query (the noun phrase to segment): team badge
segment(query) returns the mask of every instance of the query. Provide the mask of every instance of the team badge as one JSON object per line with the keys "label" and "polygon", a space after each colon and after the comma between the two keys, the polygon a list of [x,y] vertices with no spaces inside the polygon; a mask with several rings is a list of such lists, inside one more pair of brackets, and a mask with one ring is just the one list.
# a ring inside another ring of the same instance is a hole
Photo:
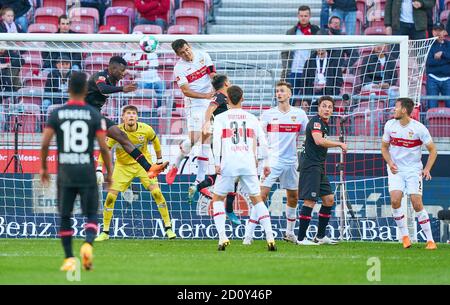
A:
{"label": "team badge", "polygon": [[103,76],[99,76],[98,79],[100,81],[106,81],[106,78]]}
{"label": "team badge", "polygon": [[140,142],[144,142],[145,138],[143,135],[142,135],[138,136],[139,143]]}
{"label": "team badge", "polygon": [[411,138],[412,138],[414,134],[414,132],[413,131],[409,131],[408,135],[410,139]]}
{"label": "team badge", "polygon": [[313,128],[314,129],[319,129],[320,131],[321,128],[321,124],[319,122],[315,122]]}
{"label": "team badge", "polygon": [[205,59],[202,59],[199,61],[201,65],[203,65],[205,61],[203,60]]}
{"label": "team badge", "polygon": [[296,116],[292,116],[291,118],[292,122],[295,122],[297,118]]}

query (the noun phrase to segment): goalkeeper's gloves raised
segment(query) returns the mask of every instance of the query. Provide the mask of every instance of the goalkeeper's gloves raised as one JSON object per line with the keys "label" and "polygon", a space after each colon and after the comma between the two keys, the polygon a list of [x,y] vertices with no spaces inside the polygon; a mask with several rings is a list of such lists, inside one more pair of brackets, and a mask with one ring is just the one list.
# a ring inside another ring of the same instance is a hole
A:
{"label": "goalkeeper's gloves raised", "polygon": [[96,169],[96,174],[97,184],[100,185],[104,183],[103,167],[102,166],[98,166]]}
{"label": "goalkeeper's gloves raised", "polygon": [[161,158],[157,158],[156,164],[159,165],[163,163],[163,159]]}

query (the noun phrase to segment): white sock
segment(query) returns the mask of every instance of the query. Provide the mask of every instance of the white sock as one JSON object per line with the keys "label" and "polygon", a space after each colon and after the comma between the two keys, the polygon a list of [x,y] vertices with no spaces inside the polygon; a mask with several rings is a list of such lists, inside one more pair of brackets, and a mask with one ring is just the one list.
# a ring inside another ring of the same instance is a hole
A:
{"label": "white sock", "polygon": [[402,237],[405,236],[409,236],[409,232],[407,227],[406,220],[405,216],[401,207],[397,209],[392,208],[393,217],[400,231]]}
{"label": "white sock", "polygon": [[219,240],[221,241],[227,239],[227,237],[225,231],[225,226],[226,218],[225,211],[224,202],[220,201],[215,201],[213,204],[213,216],[215,225],[219,235]]}
{"label": "white sock", "polygon": [[198,157],[197,156],[197,160],[198,168],[196,181],[202,181],[205,179],[206,173],[208,169],[209,163],[209,158],[210,145],[208,144],[202,144],[201,147],[201,151]]}
{"label": "white sock", "polygon": [[296,222],[296,212],[297,208],[293,208],[287,205],[286,206],[286,215],[287,221],[286,230],[286,234],[292,234],[294,233],[294,229]]}
{"label": "white sock", "polygon": [[267,208],[263,202],[261,201],[254,206],[255,209],[257,214],[259,223],[262,225],[266,234],[266,240],[269,242],[273,242],[274,239],[273,234],[270,216],[269,212]]}
{"label": "white sock", "polygon": [[251,207],[250,218],[245,228],[245,237],[248,238],[253,238],[253,234],[258,223],[258,219],[256,210],[254,206]]}
{"label": "white sock", "polygon": [[416,212],[416,215],[418,219],[419,224],[420,224],[422,229],[426,236],[428,242],[429,241],[434,241],[433,239],[430,222],[428,213],[427,213],[425,209],[421,209],[423,210],[419,212]]}

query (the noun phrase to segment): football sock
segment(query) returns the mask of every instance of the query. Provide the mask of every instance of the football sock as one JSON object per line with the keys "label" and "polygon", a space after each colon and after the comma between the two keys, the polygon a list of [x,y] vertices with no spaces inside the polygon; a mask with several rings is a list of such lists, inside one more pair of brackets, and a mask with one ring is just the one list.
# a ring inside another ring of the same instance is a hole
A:
{"label": "football sock", "polygon": [[213,212],[214,222],[219,236],[219,240],[222,240],[227,239],[225,231],[225,223],[226,219],[224,207],[224,203],[221,201],[215,201],[213,204]]}
{"label": "football sock", "polygon": [[261,224],[264,229],[266,236],[266,240],[270,242],[274,240],[270,216],[269,212],[265,204],[261,201],[254,206],[255,209],[257,214],[259,223]]}
{"label": "football sock", "polygon": [[299,226],[298,239],[299,241],[303,241],[305,239],[307,230],[308,229],[311,218],[311,213],[312,215],[313,208],[303,205],[300,212],[299,219]]}
{"label": "football sock", "polygon": [[331,211],[332,207],[327,207],[323,205],[322,205],[320,211],[319,209],[318,227],[318,231],[316,237],[321,239],[322,238],[324,237],[326,233],[326,229],[330,219],[331,215]]}
{"label": "football sock", "polygon": [[159,212],[164,222],[164,225],[166,228],[171,227],[171,222],[166,202],[164,197],[159,187],[151,191],[151,195],[152,195],[157,205],[158,209]]}
{"label": "football sock", "polygon": [[71,227],[71,221],[70,216],[64,217],[65,216],[61,217],[61,224],[59,233],[66,258],[73,257],[74,257],[72,247],[72,240],[73,230]]}
{"label": "football sock", "polygon": [[228,193],[226,199],[226,212],[228,213],[232,213],[234,211],[233,208],[233,204],[235,200],[236,193]]}
{"label": "football sock", "polygon": [[209,144],[202,144],[201,147],[201,151],[197,159],[198,168],[196,180],[199,181],[203,181],[205,178],[206,173],[208,169],[209,163],[209,152],[211,149]]}
{"label": "football sock", "polygon": [[420,224],[422,229],[426,236],[428,242],[429,241],[434,241],[433,239],[430,222],[429,216],[425,209],[422,209],[422,211],[416,213],[418,220],[419,224]]}
{"label": "football sock", "polygon": [[109,234],[110,225],[113,214],[115,202],[116,202],[117,196],[116,194],[108,193],[105,201],[103,213],[103,231],[104,233]]}
{"label": "football sock", "polygon": [[409,234],[406,222],[405,216],[403,212],[403,210],[401,207],[397,209],[392,208],[393,217],[396,223],[398,228],[400,231],[402,237],[405,236],[409,236]]}
{"label": "football sock", "polygon": [[245,237],[248,238],[253,238],[253,234],[257,224],[258,224],[258,217],[257,212],[255,206],[252,206],[251,209],[250,213],[250,217],[245,228]]}
{"label": "football sock", "polygon": [[295,225],[296,223],[296,208],[293,208],[287,205],[286,206],[286,216],[287,220],[286,229],[286,233],[293,234]]}

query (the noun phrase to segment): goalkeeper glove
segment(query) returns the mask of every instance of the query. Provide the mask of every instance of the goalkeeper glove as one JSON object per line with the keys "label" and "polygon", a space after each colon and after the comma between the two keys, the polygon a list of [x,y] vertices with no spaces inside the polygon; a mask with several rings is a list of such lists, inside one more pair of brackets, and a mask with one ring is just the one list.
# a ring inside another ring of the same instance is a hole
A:
{"label": "goalkeeper glove", "polygon": [[98,166],[96,169],[96,174],[97,184],[100,185],[104,183],[104,178],[103,171],[102,173],[103,168],[102,166]]}
{"label": "goalkeeper glove", "polygon": [[161,158],[157,158],[157,160],[156,164],[159,165],[163,163],[163,159]]}

